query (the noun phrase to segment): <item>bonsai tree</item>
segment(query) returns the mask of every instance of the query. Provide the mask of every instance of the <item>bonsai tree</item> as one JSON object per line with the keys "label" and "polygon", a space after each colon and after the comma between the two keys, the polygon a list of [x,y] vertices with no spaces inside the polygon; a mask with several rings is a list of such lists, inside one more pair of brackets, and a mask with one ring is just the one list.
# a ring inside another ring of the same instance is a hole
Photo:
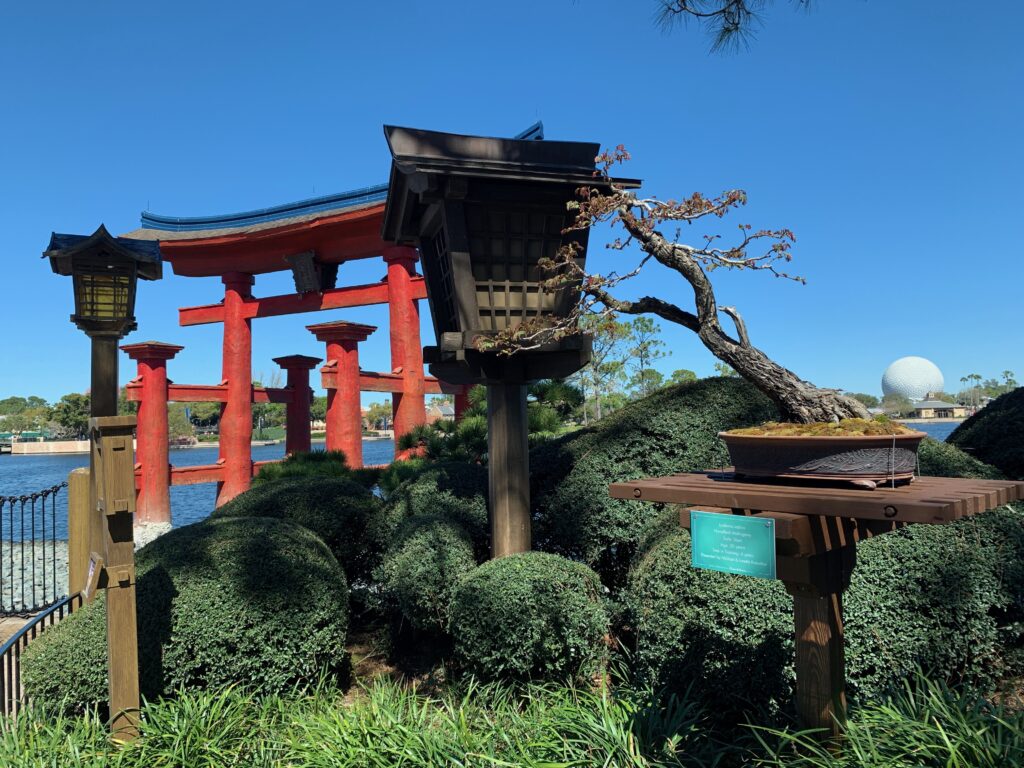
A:
{"label": "bonsai tree", "polygon": [[[638,197],[635,191],[618,186],[608,174],[611,167],[630,158],[622,145],[597,157],[600,169],[597,173],[609,185],[606,192],[586,187],[578,189],[578,201],[569,204],[577,216],[567,231],[582,230],[604,223],[625,232],[607,246],[621,252],[635,246],[641,252],[638,266],[625,273],[590,274],[581,267],[575,243],[562,248],[554,258],[541,260],[550,277],[544,285],[553,290],[576,283],[582,286],[581,299],[574,311],[562,318],[537,318],[479,343],[485,348],[509,353],[540,347],[552,339],[577,333],[580,322],[586,316],[653,315],[693,331],[711,353],[773,400],[784,421],[807,423],[869,417],[865,405],[837,390],[818,388],[775,361],[751,343],[744,319],[735,307],[718,305],[709,273],[718,269],[758,271],[803,283],[805,279],[784,272],[795,236],[789,229],[755,230],[748,224],[739,224],[740,236],[734,244],[722,244],[720,235],[708,235],[691,244],[681,241],[682,226],[706,219],[720,219],[746,202],[746,194],[740,190],[730,190],[715,198],[696,193],[680,201]],[[653,295],[629,301],[615,295],[617,286],[640,273],[652,260],[677,273],[691,287],[694,300],[692,309]],[[729,334],[719,321],[722,314],[729,316],[736,330]]]}

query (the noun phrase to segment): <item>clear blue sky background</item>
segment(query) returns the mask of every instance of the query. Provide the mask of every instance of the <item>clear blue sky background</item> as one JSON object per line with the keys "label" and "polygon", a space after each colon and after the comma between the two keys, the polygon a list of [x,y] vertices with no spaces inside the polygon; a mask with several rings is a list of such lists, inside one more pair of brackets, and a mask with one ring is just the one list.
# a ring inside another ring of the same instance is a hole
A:
{"label": "clear blue sky background", "polygon": [[[694,27],[665,34],[653,24],[654,0],[479,2],[82,2],[4,3],[0,15],[0,297],[0,396],[37,394],[52,400],[88,384],[88,340],[70,325],[71,286],[39,258],[51,231],[91,233],[101,221],[116,233],[134,229],[141,210],[186,216],[247,210],[386,181],[390,161],[380,127],[386,123],[492,135],[510,135],[541,118],[550,137],[626,144],[636,159],[627,169],[661,197],[742,187],[751,195],[747,209],[717,225],[727,234],[739,223],[792,228],[798,236],[795,269],[809,280],[804,287],[758,274],[716,274],[720,303],[736,305],[747,318],[753,342],[815,384],[878,393],[882,369],[896,357],[915,353],[935,360],[953,391],[967,372],[996,377],[1005,368],[1024,376],[1024,344],[1020,330],[1022,173],[1023,5],[1012,0],[991,0],[976,14],[969,4],[923,0],[829,0],[807,14],[780,0],[748,51],[710,56],[707,38]],[[164,282],[140,286],[136,340],[154,339],[186,345],[169,372],[178,383],[217,382],[220,376],[220,326],[178,328],[175,308],[220,300],[218,280],[177,278],[168,271]],[[254,372],[269,379],[274,355],[323,352],[303,325],[336,317],[380,324],[377,342],[363,345],[363,368],[387,370],[386,312],[372,309],[255,321]],[[665,372],[684,367],[710,375],[714,360],[688,332],[662,324],[671,357],[658,363]],[[691,295],[680,279],[651,270],[631,288],[687,303]],[[341,279],[358,283],[384,274],[380,262],[343,268]],[[257,280],[257,295],[284,292],[290,279],[284,274]],[[592,248],[594,262],[609,265],[613,256]],[[130,361],[122,359],[122,380],[134,372]]]}

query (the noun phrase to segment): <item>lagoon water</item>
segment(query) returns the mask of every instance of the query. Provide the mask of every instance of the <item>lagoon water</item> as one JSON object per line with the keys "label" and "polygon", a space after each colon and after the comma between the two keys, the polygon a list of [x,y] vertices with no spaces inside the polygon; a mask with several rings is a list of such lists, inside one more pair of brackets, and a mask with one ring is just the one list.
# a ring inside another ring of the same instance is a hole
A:
{"label": "lagoon water", "polygon": [[[0,496],[27,494],[61,483],[72,469],[88,465],[88,454],[24,456],[0,455]],[[214,508],[215,486],[211,484],[171,487],[172,523],[176,528],[206,518]],[[171,450],[170,462],[178,467],[214,463],[217,459],[217,447],[179,449]],[[364,462],[369,465],[390,463],[394,456],[393,441],[386,439],[363,440]],[[945,440],[958,424],[957,423],[916,423],[912,426],[939,440]],[[284,443],[253,447],[252,454],[255,461],[278,459],[284,456]],[[66,490],[57,496],[56,520],[57,538],[66,539]],[[0,520],[0,537],[5,538],[9,535],[7,520]]]}
{"label": "lagoon water", "polygon": [[[0,454],[0,496],[24,495],[64,482],[71,470],[89,465],[88,454],[14,456]],[[214,508],[215,484],[171,487],[172,525],[179,527],[206,518]],[[170,463],[176,466],[188,466],[216,463],[218,448],[177,448],[170,452]],[[364,463],[370,465],[391,463],[394,453],[394,442],[389,439],[363,440]],[[67,492],[62,490],[57,497],[56,519],[57,539],[66,539]],[[252,447],[253,461],[261,461],[283,458],[284,453],[284,442],[272,445]],[[0,520],[0,536],[7,538],[8,520]]]}

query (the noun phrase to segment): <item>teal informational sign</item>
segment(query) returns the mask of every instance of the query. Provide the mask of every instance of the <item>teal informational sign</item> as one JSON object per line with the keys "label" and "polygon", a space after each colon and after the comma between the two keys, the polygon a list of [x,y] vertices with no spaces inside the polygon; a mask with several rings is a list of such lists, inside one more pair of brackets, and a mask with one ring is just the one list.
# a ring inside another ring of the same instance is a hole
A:
{"label": "teal informational sign", "polygon": [[774,519],[690,510],[690,521],[693,567],[767,579],[776,579],[775,531]]}

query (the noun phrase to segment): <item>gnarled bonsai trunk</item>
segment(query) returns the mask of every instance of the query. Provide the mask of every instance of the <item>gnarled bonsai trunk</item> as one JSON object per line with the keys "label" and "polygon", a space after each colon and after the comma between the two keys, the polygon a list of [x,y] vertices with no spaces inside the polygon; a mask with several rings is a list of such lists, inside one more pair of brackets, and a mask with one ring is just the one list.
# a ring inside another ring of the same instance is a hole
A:
{"label": "gnarled bonsai trunk", "polygon": [[[696,312],[689,312],[669,302],[653,297],[645,297],[635,301],[624,301],[614,298],[597,282],[588,283],[584,290],[611,310],[628,314],[653,314],[694,331],[709,350],[762,392],[777,405],[782,420],[803,423],[835,421],[846,418],[865,418],[869,415],[865,405],[834,390],[818,388],[772,360],[762,351],[750,344],[744,321],[734,307],[718,307],[712,285],[697,259],[700,250],[667,239],[654,228],[634,215],[631,201],[618,207],[618,219],[642,249],[660,263],[682,275],[693,288]],[[723,330],[719,321],[719,311],[728,314],[735,324],[738,338],[734,339]]]}

